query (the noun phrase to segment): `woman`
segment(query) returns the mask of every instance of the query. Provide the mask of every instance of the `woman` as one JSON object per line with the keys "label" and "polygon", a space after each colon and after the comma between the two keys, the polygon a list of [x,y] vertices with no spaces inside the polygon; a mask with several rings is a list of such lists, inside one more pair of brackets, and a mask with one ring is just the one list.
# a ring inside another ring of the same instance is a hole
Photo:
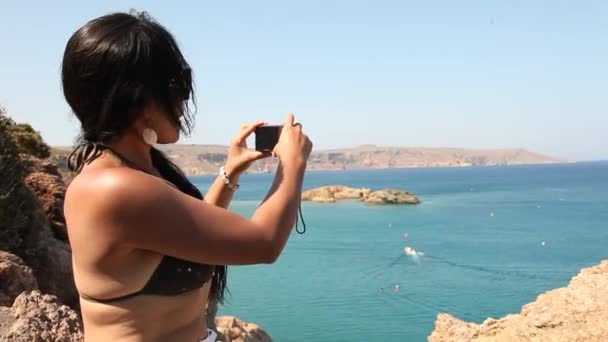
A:
{"label": "woman", "polygon": [[215,341],[215,334],[207,329],[204,311],[209,300],[222,300],[226,284],[226,266],[275,262],[282,250],[295,222],[300,200],[303,175],[312,144],[292,115],[288,115],[278,143],[273,152],[280,161],[275,180],[265,199],[249,220],[226,210],[241,175],[253,161],[270,155],[247,150],[245,140],[262,122],[244,125],[232,141],[225,166],[204,198],[175,165],[152,145],[177,142],[180,131],[188,133],[192,122],[188,107],[193,95],[191,71],[172,36],[167,30],[144,14],[115,13],[94,19],[75,32],[67,44],[63,58],[62,77],[64,96],[82,125],[81,142],[69,158],[70,167],[79,172],[68,188],[65,201],[65,213],[73,257],[74,278],[80,295],[86,342],[177,341]]}

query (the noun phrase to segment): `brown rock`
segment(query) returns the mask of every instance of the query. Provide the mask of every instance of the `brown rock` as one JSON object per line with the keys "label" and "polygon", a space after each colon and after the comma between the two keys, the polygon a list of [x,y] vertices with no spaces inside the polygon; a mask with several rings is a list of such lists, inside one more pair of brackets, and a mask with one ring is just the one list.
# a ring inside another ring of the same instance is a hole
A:
{"label": "brown rock", "polygon": [[72,267],[71,249],[67,243],[58,240],[53,237],[47,229],[38,242],[37,248],[35,252],[40,257],[34,268],[34,272],[38,282],[40,290],[46,293],[57,296],[60,302],[65,304],[75,309],[79,308],[79,296],[74,283]]}
{"label": "brown rock", "polygon": [[[43,209],[49,221],[50,227],[53,232],[54,237],[64,242],[68,242],[68,238],[63,209],[66,188],[61,177],[55,168],[53,173],[41,172],[37,171],[29,174],[25,179],[25,183],[29,189],[33,191],[40,201]],[[44,163],[41,167],[45,167]]]}
{"label": "brown rock", "polygon": [[336,200],[331,191],[327,188],[323,188],[321,189],[311,190],[310,192],[306,192],[302,195],[304,200],[310,200],[315,202],[330,203],[336,202]]}
{"label": "brown rock", "polygon": [[309,201],[328,203],[336,202],[338,200],[353,199],[359,200],[371,193],[371,190],[367,188],[355,188],[339,185],[331,185],[329,186],[325,186],[308,190],[302,193],[302,200]]}
{"label": "brown rock", "polygon": [[68,158],[72,150],[71,148],[67,149],[57,148],[53,148],[51,152],[51,156],[47,159],[48,163],[54,166],[66,185],[67,186],[71,181],[77,174],[77,173],[70,170],[68,166]]}
{"label": "brown rock", "polygon": [[[58,296],[61,302],[73,308],[77,308],[79,303],[77,290],[74,283],[72,269],[71,250],[68,244],[55,238],[50,230],[46,217],[41,211],[39,204],[29,207],[30,203],[26,203],[20,210],[19,214],[27,215],[24,220],[18,219],[18,224],[7,229],[4,233],[10,233],[18,237],[19,244],[9,245],[8,251],[21,257],[25,262],[32,269],[41,291]],[[37,201],[33,195],[31,201]]]}
{"label": "brown rock", "polygon": [[47,159],[39,159],[30,155],[24,155],[20,155],[21,159],[21,163],[25,170],[26,174],[29,174],[38,172],[60,177],[62,176],[57,166],[53,163],[51,158]]}
{"label": "brown rock", "polygon": [[5,310],[0,311],[0,340],[7,342],[79,342],[83,341],[82,325],[79,317],[77,313],[68,307],[59,303],[56,297],[49,295],[44,295],[37,291],[33,291],[29,293],[23,293],[18,297],[9,312]]}
{"label": "brown rock", "polygon": [[333,186],[329,188],[332,190],[334,198],[337,200],[346,199],[359,199],[364,197],[371,193],[371,189],[367,188],[351,188],[343,186]]}
{"label": "brown rock", "polygon": [[524,306],[520,314],[509,315],[497,320],[489,318],[481,324],[468,323],[457,319],[447,314],[439,314],[435,325],[435,329],[429,338],[429,342],[466,341],[574,341],[608,341],[608,259],[596,266],[583,269],[578,275],[573,278],[568,286],[547,292],[539,296],[536,301]]}
{"label": "brown rock", "polygon": [[15,319],[13,315],[10,307],[8,307],[0,306],[0,341],[5,341],[5,336],[8,332],[15,321]]}
{"label": "brown rock", "polygon": [[2,251],[0,251],[0,306],[12,306],[14,301],[22,292],[34,290],[38,289],[38,284],[31,269],[24,263],[22,259],[13,254]]}
{"label": "brown rock", "polygon": [[78,308],[79,299],[73,278],[71,254],[63,212],[63,206],[66,189],[60,174],[53,164],[30,157],[22,161],[28,174],[23,181],[27,187],[38,199],[38,207],[35,211],[41,218],[32,223],[32,230],[38,230],[24,239],[28,246],[26,262],[31,266],[37,279],[41,291],[57,296],[61,302],[73,308]]}
{"label": "brown rock", "polygon": [[270,336],[259,326],[255,324],[245,322],[233,316],[221,316],[216,318],[215,322],[216,324],[218,335],[218,340],[224,342],[271,342],[272,340]]}
{"label": "brown rock", "polygon": [[33,193],[22,183],[25,173],[24,167],[19,154],[19,149],[11,134],[12,127],[16,124],[6,116],[0,108],[0,235],[0,250],[8,251],[21,257],[27,262],[25,254],[27,253],[28,243],[37,233],[37,225],[44,217],[39,211],[40,205]]}
{"label": "brown rock", "polygon": [[[75,308],[78,304],[78,296],[73,281],[70,249],[68,244],[55,238],[45,212],[47,208],[56,228],[60,228],[63,218],[62,211],[63,191],[62,184],[56,168],[51,164],[28,155],[18,154],[19,148],[11,133],[14,123],[0,112],[0,223],[0,249],[19,256],[32,270],[42,292],[57,295],[62,302]],[[27,140],[23,140],[30,150],[38,145],[30,145]],[[43,202],[36,195],[32,189],[41,194]],[[28,177],[28,185],[24,184]]]}
{"label": "brown rock", "polygon": [[363,198],[363,202],[370,204],[419,204],[420,202],[418,198],[414,195],[408,192],[405,192],[393,189],[385,189],[381,190],[375,191]]}
{"label": "brown rock", "polygon": [[370,188],[352,188],[340,185],[331,185],[308,190],[302,193],[302,200],[326,203],[336,202],[337,200],[350,199],[360,200],[369,204],[416,204],[420,203],[419,199],[413,194],[393,189],[384,189],[372,192]]}
{"label": "brown rock", "polygon": [[18,149],[20,154],[30,155],[39,158],[46,158],[50,156],[50,148],[43,140],[39,133],[32,128],[28,123],[17,123],[10,126],[10,133],[14,142]]}

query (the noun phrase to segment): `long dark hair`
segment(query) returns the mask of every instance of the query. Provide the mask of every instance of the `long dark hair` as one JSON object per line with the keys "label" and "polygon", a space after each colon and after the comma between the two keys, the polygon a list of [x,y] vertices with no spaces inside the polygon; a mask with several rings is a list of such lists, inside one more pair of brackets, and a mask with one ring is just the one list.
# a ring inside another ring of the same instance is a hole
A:
{"label": "long dark hair", "polygon": [[[144,12],[114,13],[91,20],[73,34],[66,45],[62,65],[62,85],[65,98],[82,125],[77,146],[68,159],[68,165],[74,171],[80,171],[85,164],[100,156],[105,147],[130,127],[149,101],[154,101],[165,109],[169,117],[185,134],[189,134],[193,126],[193,118],[191,107],[195,106],[192,73],[175,40],[165,28]],[[199,199],[203,198],[202,194],[188,179],[180,169],[156,148],[151,148],[152,163],[163,177],[185,193]],[[216,266],[212,280],[211,297],[223,303],[226,288],[227,266]]]}

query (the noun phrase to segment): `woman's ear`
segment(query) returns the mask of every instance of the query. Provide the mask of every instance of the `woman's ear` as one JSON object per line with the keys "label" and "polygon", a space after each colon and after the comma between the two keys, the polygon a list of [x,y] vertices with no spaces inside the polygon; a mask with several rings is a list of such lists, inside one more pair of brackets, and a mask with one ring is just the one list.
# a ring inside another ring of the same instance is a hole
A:
{"label": "woman's ear", "polygon": [[146,127],[146,123],[147,119],[143,112],[141,114],[137,116],[135,120],[133,122],[132,126],[135,132],[137,132],[139,134],[143,133],[142,132]]}
{"label": "woman's ear", "polygon": [[158,116],[163,115],[162,111],[160,111],[160,107],[157,105],[156,101],[150,100],[142,107],[144,108],[136,120],[136,125],[137,123],[139,129],[142,130],[146,128],[154,128],[158,124],[159,120]]}

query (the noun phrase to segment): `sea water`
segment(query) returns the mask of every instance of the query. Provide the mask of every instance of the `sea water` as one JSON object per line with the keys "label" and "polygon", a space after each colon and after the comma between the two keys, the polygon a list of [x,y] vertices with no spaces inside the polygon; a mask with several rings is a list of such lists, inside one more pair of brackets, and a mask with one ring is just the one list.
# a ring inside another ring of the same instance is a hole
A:
{"label": "sea water", "polygon": [[[415,206],[370,206],[354,201],[325,204],[304,202],[302,208],[307,227],[305,235],[293,233],[278,261],[270,265],[229,267],[229,303],[220,308],[219,314],[229,314],[260,325],[277,341],[424,341],[433,329],[436,315],[443,311],[468,321],[481,322],[486,318],[519,312],[522,306],[548,290],[564,286],[583,267],[594,265],[608,257],[608,162],[532,166],[369,170],[308,172],[305,177],[305,188],[336,184],[376,189],[393,188],[414,192],[423,202]],[[270,186],[273,174],[251,174],[244,177],[229,209],[247,217],[253,213]],[[204,193],[214,177],[191,177]],[[411,246],[419,254],[415,257],[404,254],[404,246]]]}

